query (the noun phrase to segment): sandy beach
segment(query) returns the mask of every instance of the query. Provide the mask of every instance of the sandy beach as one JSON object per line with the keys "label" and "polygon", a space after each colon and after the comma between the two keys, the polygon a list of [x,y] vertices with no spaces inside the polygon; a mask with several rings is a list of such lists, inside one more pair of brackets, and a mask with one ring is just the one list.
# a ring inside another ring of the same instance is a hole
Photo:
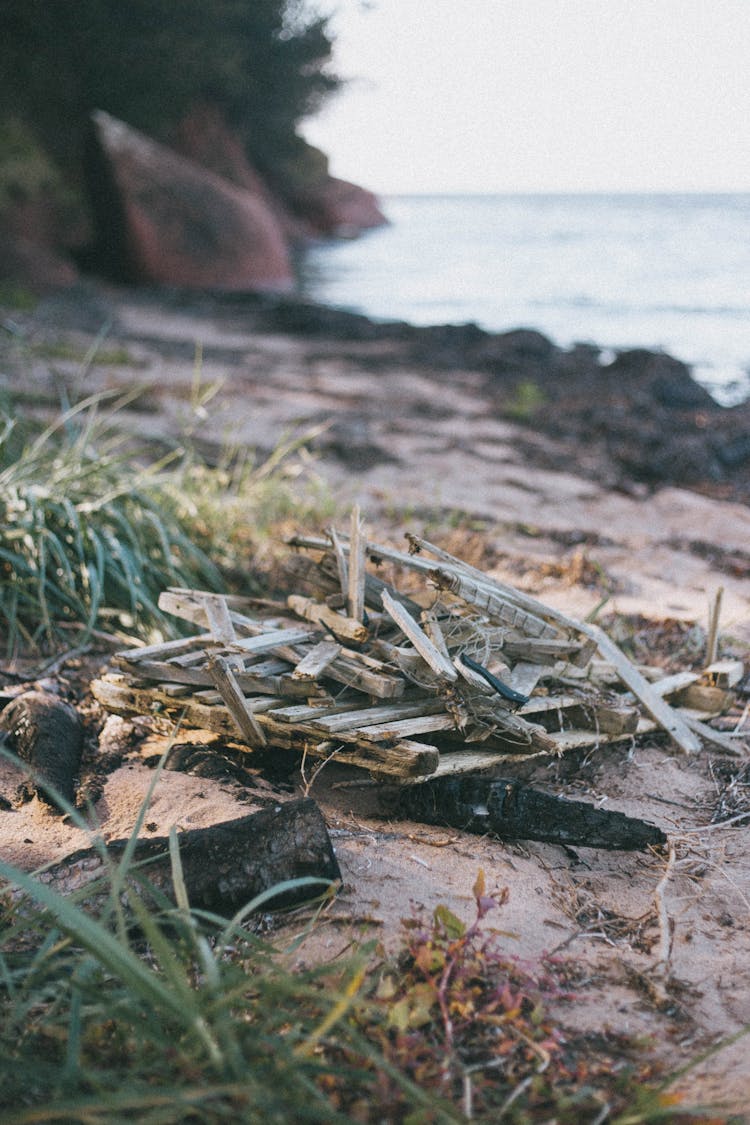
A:
{"label": "sandy beach", "polygon": [[[350,340],[270,330],[239,305],[157,300],[129,290],[104,289],[77,304],[71,296],[16,318],[26,342],[65,341],[73,355],[85,354],[107,319],[106,351],[122,350],[126,362],[90,364],[81,380],[78,359],[34,360],[23,369],[23,390],[43,404],[62,381],[86,393],[143,385],[144,393],[122,412],[122,426],[157,449],[177,439],[189,418],[198,354],[201,386],[221,384],[195,431],[203,449],[216,450],[230,440],[268,455],[284,436],[312,434],[309,472],[323,480],[342,512],[357,502],[377,536],[400,546],[405,531],[423,532],[474,563],[580,618],[607,596],[606,620],[670,621],[671,635],[688,645],[690,626],[704,627],[718,588],[722,586],[721,651],[742,660],[750,651],[750,513],[739,487],[684,488],[674,480],[646,483],[628,475],[598,440],[579,440],[503,410],[501,387],[481,370],[420,362],[395,339]],[[472,886],[481,867],[490,891],[509,887],[509,902],[487,922],[505,932],[503,948],[524,959],[555,951],[586,968],[576,999],[558,1012],[563,1026],[653,1036],[653,1050],[675,1069],[750,1022],[750,850],[746,827],[710,824],[727,786],[747,794],[747,758],[720,759],[707,750],[693,758],[680,757],[662,737],[524,767],[523,775],[566,795],[600,802],[658,824],[674,842],[669,871],[665,855],[573,849],[538,843],[509,844],[390,817],[384,794],[365,775],[338,765],[321,770],[310,790],[325,813],[345,882],[334,908],[300,948],[299,959],[329,958],[358,938],[376,936],[392,948],[402,919],[418,906],[428,911],[442,902],[467,920],[471,916]],[[246,813],[260,796],[302,791],[304,779],[256,779],[256,786],[174,771],[163,773],[149,811],[147,832],[203,826]],[[95,805],[98,828],[107,839],[129,834],[153,773],[144,762],[158,753],[165,736],[156,729],[143,741],[118,719],[104,727],[120,756]],[[0,811],[0,855],[29,870],[81,846],[86,836],[32,802]],[[750,1098],[747,1040],[740,1039],[682,1077],[676,1087],[686,1098],[743,1112]],[[0,766],[0,793],[12,804],[19,777],[6,765]]]}

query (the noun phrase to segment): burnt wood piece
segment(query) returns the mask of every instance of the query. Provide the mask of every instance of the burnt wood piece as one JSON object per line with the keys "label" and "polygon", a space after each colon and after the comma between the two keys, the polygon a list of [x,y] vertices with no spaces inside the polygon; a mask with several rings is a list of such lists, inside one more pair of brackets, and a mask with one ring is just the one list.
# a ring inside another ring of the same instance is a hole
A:
{"label": "burnt wood piece", "polygon": [[42,800],[53,808],[59,807],[46,785],[52,786],[71,805],[75,797],[75,784],[80,766],[83,746],[83,726],[77,711],[70,705],[52,694],[39,691],[29,691],[18,696],[0,712],[0,730],[7,733],[7,747],[34,770],[33,789]]}
{"label": "burnt wood piece", "polygon": [[463,830],[505,839],[528,839],[561,844],[609,849],[636,850],[665,843],[667,838],[658,827],[616,811],[598,809],[588,804],[549,795],[512,779],[473,777],[446,777],[433,779],[404,790],[400,795],[399,808],[404,813],[429,823],[453,826]]}
{"label": "burnt wood piece", "polygon": [[[333,882],[342,878],[321,811],[311,798],[290,801],[234,820],[177,834],[185,887],[191,907],[229,916],[260,893],[285,881],[310,876]],[[95,913],[103,907],[109,894],[108,868],[97,849],[81,849],[43,871],[37,878],[61,894],[79,894],[85,907]],[[130,876],[146,889],[154,888],[171,903],[175,903],[168,837],[158,837],[137,842],[133,861],[139,868]],[[324,886],[306,885],[272,900],[263,910],[285,906],[321,895]],[[118,864],[128,841],[118,840],[106,844],[110,863]],[[85,892],[89,883],[93,885],[90,897]]]}

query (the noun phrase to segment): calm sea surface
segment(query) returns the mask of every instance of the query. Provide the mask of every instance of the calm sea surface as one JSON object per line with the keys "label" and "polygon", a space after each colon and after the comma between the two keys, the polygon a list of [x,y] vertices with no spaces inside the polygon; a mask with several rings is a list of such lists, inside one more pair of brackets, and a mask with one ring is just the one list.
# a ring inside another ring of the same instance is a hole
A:
{"label": "calm sea surface", "polygon": [[487,329],[500,331],[521,326],[539,329],[562,346],[589,340],[606,348],[662,348],[693,366],[694,376],[726,404],[750,396],[750,194],[735,195],[579,195],[397,196],[383,200],[391,225],[353,241],[317,245],[308,252],[303,267],[303,291],[314,299],[382,318],[404,319],[419,325],[473,321]]}

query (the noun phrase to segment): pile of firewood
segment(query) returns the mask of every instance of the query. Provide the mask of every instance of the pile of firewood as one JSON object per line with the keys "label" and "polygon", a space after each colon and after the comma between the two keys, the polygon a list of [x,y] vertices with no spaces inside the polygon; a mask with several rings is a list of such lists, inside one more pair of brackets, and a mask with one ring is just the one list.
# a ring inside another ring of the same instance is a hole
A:
{"label": "pile of firewood", "polygon": [[561,754],[573,748],[593,747],[661,728],[683,754],[698,752],[703,740],[735,752],[734,740],[707,725],[705,719],[726,709],[743,668],[740,662],[722,661],[700,673],[665,674],[661,669],[636,667],[598,626],[572,619],[521,591],[466,564],[426,541],[410,535],[408,553],[369,542],[357,509],[348,534],[331,529],[324,538],[293,538],[288,570],[291,592],[280,602],[180,589],[166,590],[159,607],[193,624],[198,631],[187,638],[118,653],[120,672],[94,682],[93,693],[107,709],[125,715],[155,713],[181,719],[182,724],[220,732],[254,749],[293,750],[358,766],[385,781],[409,783],[494,768],[511,758]]}

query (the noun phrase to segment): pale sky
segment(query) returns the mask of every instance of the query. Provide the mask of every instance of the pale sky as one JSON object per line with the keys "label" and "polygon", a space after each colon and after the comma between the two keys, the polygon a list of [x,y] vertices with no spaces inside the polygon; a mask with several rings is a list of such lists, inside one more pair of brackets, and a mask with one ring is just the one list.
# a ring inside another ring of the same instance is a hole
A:
{"label": "pale sky", "polygon": [[333,68],[352,82],[318,116],[305,123],[303,134],[331,156],[331,172],[380,192],[627,191],[750,191],[750,0],[327,0],[337,41]]}

